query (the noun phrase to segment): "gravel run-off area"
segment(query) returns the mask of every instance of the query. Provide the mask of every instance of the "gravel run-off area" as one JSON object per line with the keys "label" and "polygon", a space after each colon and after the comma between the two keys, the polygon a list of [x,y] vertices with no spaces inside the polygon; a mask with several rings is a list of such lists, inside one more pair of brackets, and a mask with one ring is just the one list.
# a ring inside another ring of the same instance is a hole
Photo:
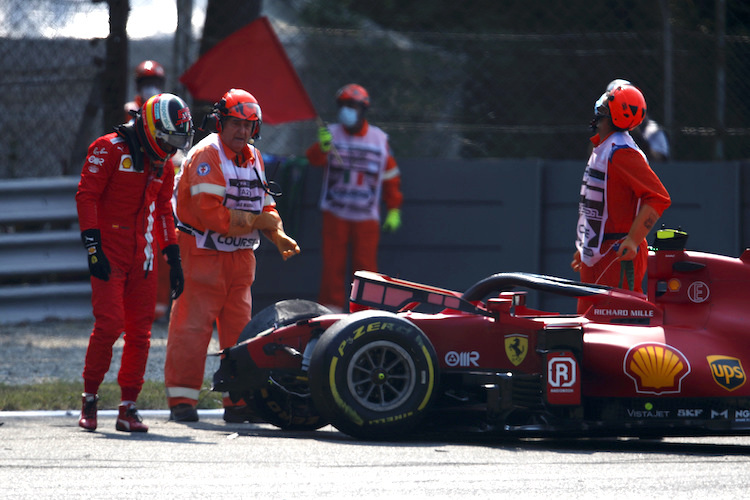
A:
{"label": "gravel run-off area", "polygon": [[[70,321],[50,321],[10,325],[0,325],[0,384],[15,385],[31,384],[54,379],[83,382],[82,373],[88,340],[93,326],[93,319]],[[156,321],[152,327],[151,346],[145,376],[145,380],[163,381],[164,365],[166,350],[168,325],[166,321]],[[122,351],[123,341],[121,336],[114,346],[112,363],[105,378],[106,382],[116,382]],[[210,379],[219,364],[219,357],[207,356],[205,377]],[[219,348],[215,332],[208,349],[209,353],[217,352]]]}

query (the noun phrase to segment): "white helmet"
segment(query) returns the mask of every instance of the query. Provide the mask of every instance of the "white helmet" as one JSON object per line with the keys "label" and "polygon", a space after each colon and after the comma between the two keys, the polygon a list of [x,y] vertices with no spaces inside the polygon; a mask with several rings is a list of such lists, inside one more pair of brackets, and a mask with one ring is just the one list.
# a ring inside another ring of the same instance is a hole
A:
{"label": "white helmet", "polygon": [[617,79],[613,80],[608,84],[606,88],[606,92],[610,92],[611,91],[615,88],[625,85],[632,85],[630,81],[623,79]]}

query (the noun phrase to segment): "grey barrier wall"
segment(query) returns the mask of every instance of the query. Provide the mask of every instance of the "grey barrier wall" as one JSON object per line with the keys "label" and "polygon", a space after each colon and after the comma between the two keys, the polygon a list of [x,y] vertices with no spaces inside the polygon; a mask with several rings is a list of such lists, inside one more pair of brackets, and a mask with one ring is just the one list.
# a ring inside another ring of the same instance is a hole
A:
{"label": "grey barrier wall", "polygon": [[[460,292],[488,275],[499,272],[522,271],[578,279],[569,266],[573,256],[578,197],[585,161],[507,160],[438,160],[404,159],[399,161],[405,198],[402,214],[403,225],[398,233],[382,235],[379,256],[379,272]],[[670,192],[672,203],[659,222],[673,228],[681,227],[689,233],[688,248],[737,257],[750,241],[747,163],[677,163],[655,164],[654,169]],[[304,178],[303,200],[292,214],[284,214],[287,221],[293,220],[295,230],[288,231],[301,243],[302,255],[283,263],[270,244],[264,243],[258,253],[258,272],[253,294],[255,311],[281,298],[301,298],[315,300],[320,274],[320,217],[317,206],[321,177],[319,170],[310,169]],[[572,308],[566,299],[540,298],[537,307]]]}
{"label": "grey barrier wall", "polygon": [[[499,272],[522,271],[577,279],[569,267],[573,252],[578,194],[585,161],[507,160],[441,160],[400,159],[405,200],[402,212],[403,225],[397,233],[381,235],[378,271],[404,279],[460,291],[488,275]],[[76,177],[0,181],[0,324],[56,318],[91,317],[90,297],[84,252],[79,243],[74,197]],[[738,256],[750,241],[749,163],[731,162],[727,163],[673,163],[653,165],[674,200],[659,222],[671,227],[681,227],[689,233],[688,249]],[[322,178],[321,170],[305,166],[279,167],[268,164],[268,175],[279,182],[286,194],[277,200],[288,232],[300,243],[302,254],[284,263],[273,246],[265,240],[257,253],[258,266],[253,294],[255,312],[279,300],[290,298],[316,299],[320,275],[321,216],[317,206]],[[568,299],[529,296],[533,306],[563,311],[573,308]]]}

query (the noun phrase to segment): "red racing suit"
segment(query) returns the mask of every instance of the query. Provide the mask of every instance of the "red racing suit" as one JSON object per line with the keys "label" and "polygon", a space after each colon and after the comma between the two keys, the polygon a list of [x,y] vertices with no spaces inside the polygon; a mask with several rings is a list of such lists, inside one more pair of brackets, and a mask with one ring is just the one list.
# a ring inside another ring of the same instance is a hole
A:
{"label": "red racing suit", "polygon": [[110,366],[113,345],[124,331],[124,346],[118,380],[124,401],[135,401],[142,387],[149,348],[156,296],[156,266],[168,264],[156,253],[156,242],[162,248],[176,243],[176,232],[170,203],[174,181],[174,168],[170,159],[165,165],[154,165],[146,155],[142,153],[143,171],[137,171],[127,143],[118,133],[111,133],[97,139],[89,148],[76,195],[77,210],[81,230],[100,229],[102,250],[110,263],[112,270],[108,282],[91,277],[93,314],[96,321],[89,340],[83,373],[85,392],[95,394]]}
{"label": "red racing suit", "polygon": [[[206,357],[215,322],[221,349],[235,345],[244,327],[252,316],[251,286],[254,280],[256,264],[254,250],[260,243],[259,230],[253,230],[245,234],[230,236],[230,209],[258,213],[268,211],[276,212],[274,199],[263,190],[261,179],[265,180],[264,166],[260,152],[248,144],[238,156],[223,144],[218,134],[211,134],[196,145],[189,153],[177,182],[176,199],[176,212],[180,231],[178,237],[185,281],[184,292],[173,304],[170,320],[165,368],[165,382],[169,408],[185,403],[195,406],[203,385]],[[224,406],[233,406],[232,402],[225,395]]]}
{"label": "red racing suit", "polygon": [[[322,273],[318,301],[322,304],[340,311],[346,302],[346,289],[356,270],[377,271],[377,251],[380,234],[380,221],[379,206],[381,195],[387,209],[400,208],[403,200],[400,188],[400,172],[389,147],[387,135],[380,129],[365,121],[360,131],[351,135],[339,123],[328,126],[332,136],[332,150],[326,154],[321,151],[319,143],[315,143],[307,150],[306,155],[311,166],[326,167],[321,196],[320,207],[323,213],[322,230]],[[351,246],[351,272],[347,273],[347,259]]]}

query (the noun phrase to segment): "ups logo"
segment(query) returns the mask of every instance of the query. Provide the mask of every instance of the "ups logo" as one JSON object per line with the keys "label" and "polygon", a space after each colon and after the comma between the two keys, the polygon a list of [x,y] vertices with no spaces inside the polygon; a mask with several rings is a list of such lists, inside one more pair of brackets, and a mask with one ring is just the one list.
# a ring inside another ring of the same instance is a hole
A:
{"label": "ups logo", "polygon": [[713,355],[707,357],[713,378],[716,383],[729,391],[733,391],[745,384],[746,380],[746,375],[739,359],[727,356]]}

